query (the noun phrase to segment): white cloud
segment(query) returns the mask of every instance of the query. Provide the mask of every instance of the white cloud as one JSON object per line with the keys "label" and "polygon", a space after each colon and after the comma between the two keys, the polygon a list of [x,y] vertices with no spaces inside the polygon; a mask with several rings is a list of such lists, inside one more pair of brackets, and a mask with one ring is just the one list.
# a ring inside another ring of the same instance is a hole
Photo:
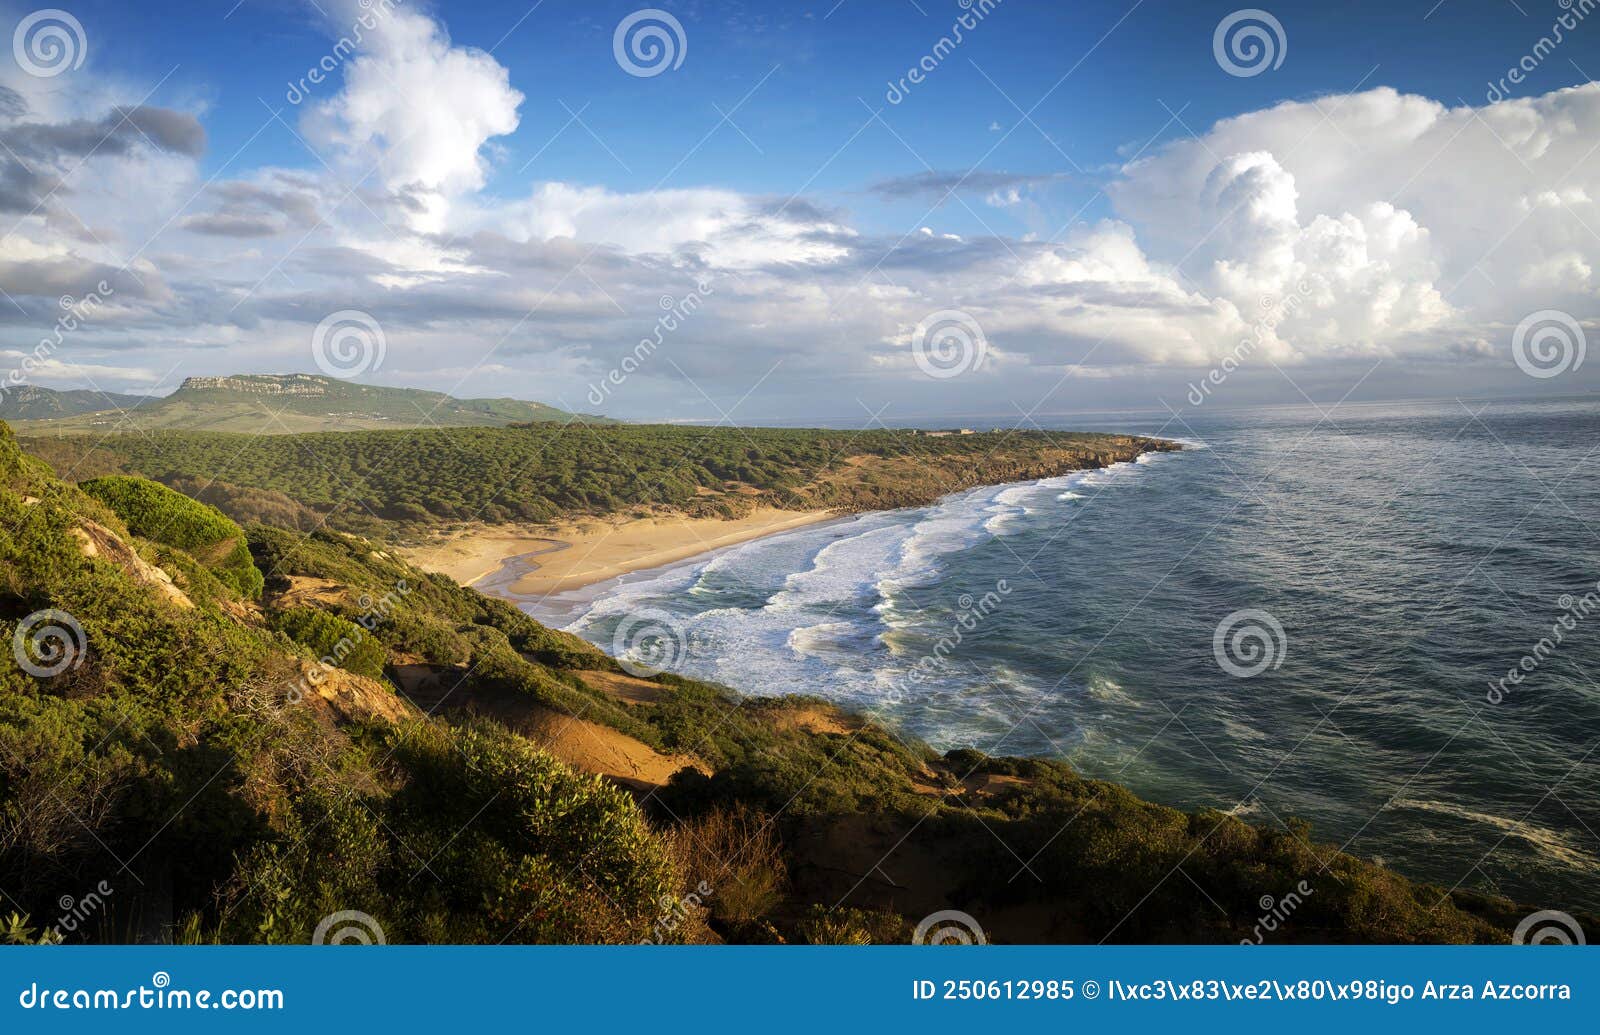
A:
{"label": "white cloud", "polygon": [[[1131,379],[1141,371],[1212,366],[1253,335],[1263,358],[1288,366],[1381,355],[1456,364],[1505,361],[1508,327],[1533,310],[1559,308],[1592,322],[1600,309],[1600,161],[1600,85],[1479,108],[1454,107],[1387,89],[1282,104],[1226,120],[1114,170],[1105,188],[1115,214],[1053,242],[938,230],[874,232],[806,199],[770,199],[715,186],[628,193],[597,184],[536,181],[508,200],[484,192],[497,139],[517,130],[522,96],[494,56],[452,43],[437,20],[400,6],[373,29],[303,116],[306,135],[334,168],[229,170],[234,179],[202,186],[194,154],[132,142],[118,154],[35,166],[68,175],[52,206],[24,215],[0,248],[20,314],[0,305],[0,317],[26,342],[79,280],[132,261],[137,282],[118,283],[116,323],[99,319],[60,358],[103,373],[195,363],[179,373],[304,368],[309,331],[327,312],[358,305],[384,323],[390,347],[384,378],[450,390],[464,376],[463,392],[583,397],[586,376],[605,370],[655,324],[661,305],[708,277],[715,291],[673,339],[671,357],[629,384],[668,383],[680,367],[698,381],[747,387],[781,361],[783,381],[831,399],[839,377],[877,378],[881,386],[923,388],[907,345],[911,329],[933,310],[965,309],[983,325],[993,362],[968,387],[1012,398],[1082,361],[1077,379]],[[1052,174],[948,175],[931,171],[865,187],[890,201],[965,186],[997,209],[1033,208]],[[29,111],[27,138],[36,149],[140,95],[92,79],[81,97],[56,96]],[[0,116],[0,134],[17,133],[19,118]],[[17,177],[0,188],[49,190]],[[137,349],[138,369],[114,357]]]}
{"label": "white cloud", "polygon": [[315,104],[302,120],[310,141],[342,157],[356,182],[375,165],[387,189],[410,193],[420,205],[413,218],[419,228],[433,230],[444,226],[452,198],[482,188],[486,175],[485,145],[494,138],[516,131],[523,94],[511,87],[508,70],[484,51],[453,45],[443,25],[419,11],[396,7],[360,37],[357,54],[343,65],[344,87],[331,99]]}
{"label": "white cloud", "polygon": [[1589,85],[1481,108],[1453,107],[1388,89],[1281,105],[1221,122],[1196,140],[1182,141],[1125,168],[1108,192],[1155,260],[1169,262],[1207,291],[1244,307],[1251,295],[1281,295],[1303,281],[1311,287],[1313,304],[1278,331],[1302,358],[1351,350],[1447,350],[1471,328],[1514,322],[1536,308],[1569,308],[1585,319],[1595,316],[1594,260],[1600,256],[1600,211],[1592,200],[1600,190],[1600,164],[1591,160],[1600,132],[1600,86]]}
{"label": "white cloud", "polygon": [[786,208],[782,202],[772,204],[732,191],[717,189],[669,189],[646,193],[621,194],[605,188],[553,182],[541,184],[523,201],[482,207],[463,216],[466,229],[495,228],[522,240],[545,241],[562,238],[616,248],[633,254],[670,255],[687,252],[708,263],[729,268],[749,268],[780,262],[812,263],[843,260],[849,250],[836,239],[853,233],[846,227],[820,218],[806,206]]}

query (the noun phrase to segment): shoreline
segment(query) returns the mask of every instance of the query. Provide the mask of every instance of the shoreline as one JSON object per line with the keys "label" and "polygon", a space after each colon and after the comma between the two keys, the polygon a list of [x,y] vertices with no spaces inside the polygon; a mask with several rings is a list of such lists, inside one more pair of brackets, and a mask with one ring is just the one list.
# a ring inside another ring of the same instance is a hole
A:
{"label": "shoreline", "polygon": [[[664,515],[638,518],[592,517],[550,524],[468,526],[396,552],[421,569],[446,575],[466,586],[519,605],[591,587],[637,573],[669,567],[757,539],[864,512],[903,509],[893,506],[863,510],[845,507],[799,511],[763,506],[740,518]],[[1127,459],[1067,470],[1101,470],[1120,462],[1133,462],[1150,452],[1183,449],[1173,440],[1153,440],[1165,443],[1155,449],[1144,449]],[[1041,474],[1031,477],[977,483],[953,491],[1027,484],[1058,474]],[[927,506],[950,493],[943,493],[925,501],[907,502],[905,506]]]}
{"label": "shoreline", "polygon": [[444,574],[487,595],[517,601],[576,590],[642,571],[664,567],[735,545],[841,517],[837,510],[798,511],[759,508],[743,518],[656,517],[623,519],[597,518],[555,525],[489,526],[459,530],[432,542],[399,550],[402,556],[424,570]]}

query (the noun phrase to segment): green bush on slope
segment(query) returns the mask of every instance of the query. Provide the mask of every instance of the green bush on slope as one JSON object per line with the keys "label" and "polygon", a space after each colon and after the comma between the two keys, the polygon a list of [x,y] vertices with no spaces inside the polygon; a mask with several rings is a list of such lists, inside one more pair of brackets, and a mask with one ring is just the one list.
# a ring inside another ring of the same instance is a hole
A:
{"label": "green bush on slope", "polygon": [[262,575],[253,562],[242,528],[218,511],[151,480],[126,476],[108,476],[81,482],[78,489],[108,506],[136,536],[186,551],[207,565],[222,581],[247,598],[258,598],[262,590]]}
{"label": "green bush on slope", "polygon": [[293,607],[272,615],[269,624],[296,642],[310,649],[317,659],[354,673],[376,679],[382,679],[387,652],[381,643],[370,637],[363,628],[340,616],[310,607]]}
{"label": "green bush on slope", "polygon": [[[59,914],[58,897],[81,892],[86,874],[109,874],[115,890],[101,919],[68,940],[122,941],[173,937],[174,924],[193,935],[240,941],[306,941],[326,914],[347,908],[376,916],[390,941],[633,940],[647,935],[659,897],[676,889],[665,849],[625,795],[565,767],[520,738],[486,722],[457,729],[432,721],[334,727],[309,707],[285,702],[300,664],[266,625],[241,620],[202,600],[183,610],[103,557],[85,557],[73,532],[86,519],[116,524],[95,499],[45,476],[0,423],[0,643],[33,612],[59,608],[83,628],[78,663],[52,678],[36,678],[8,662],[0,667],[0,885],[35,926]],[[106,494],[139,520],[150,512],[127,502],[163,499],[141,486],[122,486]],[[385,568],[364,574],[375,585],[392,573]]]}
{"label": "green bush on slope", "polygon": [[221,940],[249,942],[305,942],[321,918],[340,910],[357,909],[378,919],[388,940],[444,943],[545,942],[633,942],[648,935],[661,898],[675,892],[675,878],[666,848],[646,825],[630,797],[593,776],[579,775],[495,724],[478,721],[455,730],[430,722],[372,728],[352,750],[363,755],[392,790],[354,795],[333,781],[316,783],[286,818],[286,835],[248,851],[222,897]]}

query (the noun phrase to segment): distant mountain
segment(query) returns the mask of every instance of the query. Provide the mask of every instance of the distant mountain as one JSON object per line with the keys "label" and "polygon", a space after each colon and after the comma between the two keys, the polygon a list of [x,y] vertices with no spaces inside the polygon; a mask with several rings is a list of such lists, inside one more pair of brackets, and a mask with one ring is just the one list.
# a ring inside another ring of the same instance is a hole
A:
{"label": "distant mountain", "polygon": [[[30,390],[50,396],[91,395],[111,401],[96,405],[50,411],[41,403],[32,404],[35,411],[13,415],[8,408],[0,408],[0,417],[25,422],[17,429],[25,433],[171,429],[239,432],[261,434],[427,427],[502,426],[514,423],[573,420],[574,414],[540,403],[514,399],[457,399],[442,392],[366,385],[314,374],[252,374],[223,377],[190,377],[172,394],[160,399]],[[129,400],[143,404],[126,412]],[[584,416],[585,421],[606,422],[604,418]]]}
{"label": "distant mountain", "polygon": [[44,420],[72,416],[97,411],[126,409],[149,401],[148,397],[87,390],[55,390],[29,385],[23,385],[0,390],[0,419],[11,421]]}

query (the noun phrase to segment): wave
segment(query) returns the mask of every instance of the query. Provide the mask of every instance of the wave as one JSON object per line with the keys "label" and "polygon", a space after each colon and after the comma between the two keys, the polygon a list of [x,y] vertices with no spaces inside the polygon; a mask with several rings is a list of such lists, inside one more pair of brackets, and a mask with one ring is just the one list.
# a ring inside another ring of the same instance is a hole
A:
{"label": "wave", "polygon": [[793,611],[824,605],[867,600],[876,594],[876,573],[898,553],[907,535],[906,529],[897,525],[885,525],[827,543],[810,556],[805,570],[794,572],[785,578],[781,589],[766,600],[763,609],[769,612]]}
{"label": "wave", "polygon": [[1429,800],[1401,798],[1394,801],[1391,807],[1429,812],[1488,827],[1504,836],[1518,839],[1553,861],[1576,870],[1592,873],[1600,866],[1600,859],[1579,847],[1559,832],[1528,823],[1526,819],[1515,820],[1449,803]]}
{"label": "wave", "polygon": [[[1095,487],[1135,469],[1128,463],[1023,483],[983,487],[956,494],[927,507],[875,513],[750,541],[695,561],[627,578],[590,603],[566,628],[606,647],[618,621],[642,610],[663,611],[681,623],[702,646],[684,661],[683,673],[768,694],[815,692],[855,707],[882,707],[888,687],[897,687],[895,709],[919,735],[953,746],[985,729],[1013,725],[1018,702],[1052,704],[1039,696],[1052,690],[1024,670],[1012,671],[999,656],[987,659],[984,678],[1005,686],[991,694],[973,693],[971,670],[953,663],[939,666],[906,700],[907,678],[951,630],[961,612],[966,578],[985,591],[991,590],[993,561],[971,552],[996,538],[1050,529]],[[1114,684],[1091,689],[1116,694]],[[1056,729],[1076,727],[1064,717]]]}
{"label": "wave", "polygon": [[857,624],[847,621],[820,623],[816,625],[795,627],[789,634],[786,643],[787,647],[798,655],[817,656],[847,645],[857,630]]}
{"label": "wave", "polygon": [[1037,491],[1037,484],[1004,489],[993,497],[984,509],[983,529],[993,535],[1005,535],[1014,533],[1022,520],[1036,512],[1024,502]]}

